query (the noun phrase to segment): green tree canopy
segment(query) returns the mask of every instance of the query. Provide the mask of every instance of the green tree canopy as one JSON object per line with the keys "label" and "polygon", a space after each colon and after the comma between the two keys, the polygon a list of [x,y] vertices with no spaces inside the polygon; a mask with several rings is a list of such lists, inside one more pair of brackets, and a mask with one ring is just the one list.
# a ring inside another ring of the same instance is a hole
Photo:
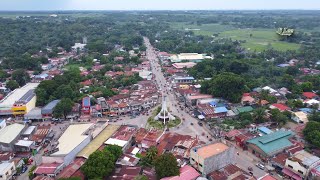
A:
{"label": "green tree canopy", "polygon": [[12,91],[19,87],[19,85],[15,80],[11,80],[6,83],[6,87],[10,89]]}
{"label": "green tree canopy", "polygon": [[320,122],[313,121],[309,121],[306,126],[304,130],[303,131],[304,136],[307,141],[313,145],[319,148],[320,146]]}
{"label": "green tree canopy", "polygon": [[156,159],[158,155],[158,150],[155,146],[151,146],[147,151],[145,156],[142,157],[140,161],[140,165],[142,166],[149,167],[153,167]]}
{"label": "green tree canopy", "polygon": [[26,70],[22,69],[19,69],[15,70],[12,74],[12,79],[16,81],[19,85],[19,86],[23,86],[24,85],[30,81],[30,77],[28,73],[27,74]]}
{"label": "green tree canopy", "polygon": [[156,173],[159,179],[166,177],[175,176],[179,175],[179,169],[178,164],[176,159],[172,153],[164,153],[157,158],[155,162],[155,167]]}
{"label": "green tree canopy", "polygon": [[65,120],[67,116],[72,110],[73,105],[74,103],[70,100],[72,99],[67,98],[63,98],[56,106],[54,109],[54,111],[53,115],[55,118],[59,118],[63,117]]}

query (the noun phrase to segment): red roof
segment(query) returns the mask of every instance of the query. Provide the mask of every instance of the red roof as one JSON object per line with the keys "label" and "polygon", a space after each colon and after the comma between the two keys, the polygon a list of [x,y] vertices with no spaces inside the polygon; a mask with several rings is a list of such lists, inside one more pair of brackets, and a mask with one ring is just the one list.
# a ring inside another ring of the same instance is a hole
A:
{"label": "red roof", "polygon": [[186,165],[181,168],[180,169],[180,174],[179,176],[175,176],[163,178],[160,180],[193,180],[200,176],[200,174],[192,167],[188,165]]}
{"label": "red roof", "polygon": [[35,173],[36,174],[55,174],[56,169],[63,163],[59,163],[53,162],[55,163],[46,163],[42,164],[36,168]]}
{"label": "red roof", "polygon": [[277,179],[269,175],[267,175],[263,177],[262,176],[261,180],[277,180]]}
{"label": "red roof", "polygon": [[232,130],[230,131],[225,135],[229,138],[231,138],[236,136],[242,134],[240,131],[235,129],[236,130]]}
{"label": "red roof", "polygon": [[275,103],[277,104],[272,104],[272,106],[273,106],[281,111],[284,111],[289,110],[291,109],[287,106],[283,104],[279,104]]}
{"label": "red roof", "polygon": [[303,96],[309,99],[312,99],[318,95],[312,92],[303,92]]}

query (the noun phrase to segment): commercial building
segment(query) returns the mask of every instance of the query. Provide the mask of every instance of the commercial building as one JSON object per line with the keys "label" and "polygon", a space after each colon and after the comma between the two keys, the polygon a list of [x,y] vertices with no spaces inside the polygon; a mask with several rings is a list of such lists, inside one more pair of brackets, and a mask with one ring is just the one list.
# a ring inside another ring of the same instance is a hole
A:
{"label": "commercial building", "polygon": [[191,62],[187,62],[185,63],[176,63],[172,64],[173,67],[177,69],[179,69],[188,68],[186,69],[194,67],[196,64],[197,63]]}
{"label": "commercial building", "polygon": [[174,83],[193,83],[195,79],[193,78],[195,77],[185,76],[187,77],[178,76],[173,78]]}
{"label": "commercial building", "polygon": [[195,62],[200,62],[204,60],[205,59],[214,59],[210,56],[206,56],[206,54],[190,53],[182,53],[180,54],[176,54],[171,56],[170,59],[172,63],[175,63],[183,61],[193,62],[197,63]]}
{"label": "commercial building", "polygon": [[16,172],[16,168],[14,164],[14,162],[6,162],[4,163],[0,163],[0,180],[7,180],[12,179],[12,177],[15,173]]}
{"label": "commercial building", "polygon": [[0,120],[0,130],[4,128],[5,126],[6,128],[6,121],[4,120]]}
{"label": "commercial building", "polygon": [[200,172],[204,175],[206,175],[213,171],[218,170],[233,162],[234,158],[234,147],[230,147],[220,142],[218,142],[211,144],[202,146],[198,146],[191,149],[190,158],[190,164]]}
{"label": "commercial building", "polygon": [[90,114],[91,104],[90,97],[84,97],[82,100],[82,113],[86,114]]}
{"label": "commercial building", "polygon": [[46,105],[41,109],[41,114],[43,118],[52,118],[53,113],[54,109],[56,106],[60,101],[61,100],[54,100],[52,101]]}
{"label": "commercial building", "polygon": [[109,138],[105,143],[107,145],[116,145],[122,147],[123,151],[124,151],[128,148],[132,141],[133,136],[136,132],[136,127],[126,126],[121,126],[116,133]]}
{"label": "commercial building", "polygon": [[285,175],[293,179],[298,180],[303,179],[307,177],[311,169],[312,168],[316,166],[320,161],[320,158],[307,152],[303,150],[294,154],[293,156],[286,159],[285,166],[282,171]]}
{"label": "commercial building", "polygon": [[0,131],[0,151],[13,151],[14,149],[14,145],[15,141],[19,139],[21,132],[24,130],[25,126],[20,124],[13,124],[7,126]]}
{"label": "commercial building", "polygon": [[257,156],[265,160],[281,152],[285,149],[293,145],[289,140],[294,134],[292,131],[284,131],[280,130],[275,132],[248,140],[247,143],[248,150]]}
{"label": "commercial building", "polygon": [[0,101],[0,116],[3,115],[21,115],[25,114],[35,107],[36,99],[36,97],[34,91],[39,84],[40,83],[29,83],[24,86],[9,93],[5,98]]}
{"label": "commercial building", "polygon": [[111,125],[109,124],[90,142],[87,146],[78,153],[77,157],[82,157],[87,159],[90,155],[94,152],[109,138],[118,130],[119,126],[117,125]]}
{"label": "commercial building", "polygon": [[90,143],[91,137],[91,135],[89,131],[93,124],[89,123],[87,124],[78,124],[70,125],[58,140],[58,144],[56,148],[56,152],[53,153],[49,156],[54,157],[62,157],[64,162],[64,165],[69,165],[74,159],[79,152]]}

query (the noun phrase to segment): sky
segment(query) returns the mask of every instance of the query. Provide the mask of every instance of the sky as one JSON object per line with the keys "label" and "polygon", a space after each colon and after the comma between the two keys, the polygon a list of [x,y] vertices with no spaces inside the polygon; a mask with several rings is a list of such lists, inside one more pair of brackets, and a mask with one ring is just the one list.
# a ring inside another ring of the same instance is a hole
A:
{"label": "sky", "polygon": [[250,0],[0,0],[0,11],[29,10],[103,10],[254,10],[291,9],[320,10],[320,0]]}

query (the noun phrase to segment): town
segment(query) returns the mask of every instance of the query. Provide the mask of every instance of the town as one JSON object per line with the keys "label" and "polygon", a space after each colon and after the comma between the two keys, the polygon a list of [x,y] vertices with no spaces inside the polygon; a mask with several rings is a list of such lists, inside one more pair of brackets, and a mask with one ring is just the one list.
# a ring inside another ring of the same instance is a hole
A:
{"label": "town", "polygon": [[[293,50],[277,51],[272,48],[259,52],[253,51],[245,45],[244,40],[197,35],[197,28],[172,29],[164,24],[155,22],[148,24],[154,18],[161,22],[165,22],[167,17],[150,12],[138,13],[124,12],[120,13],[110,12],[106,17],[112,17],[109,23],[100,17],[79,17],[71,15],[49,14],[18,16],[11,18],[0,18],[0,24],[22,24],[26,22],[43,25],[43,29],[50,27],[50,23],[57,25],[56,33],[48,32],[47,36],[55,36],[57,31],[65,32],[57,44],[49,39],[40,44],[35,43],[32,47],[15,47],[18,55],[12,56],[10,49],[0,49],[1,68],[0,73],[1,86],[0,115],[0,180],[18,179],[49,180],[59,179],[64,180],[106,179],[115,180],[172,180],[275,180],[280,179],[315,180],[320,178],[320,114],[319,110],[320,98],[320,62],[315,39],[312,43],[299,44],[306,51]],[[282,43],[294,44],[295,38],[309,38],[307,34],[295,37],[292,32]],[[86,25],[88,29],[86,33],[75,34],[76,38],[71,41],[67,34],[79,28],[86,32]],[[179,11],[172,15],[182,21]],[[129,21],[119,23],[125,16]],[[257,35],[253,32],[249,37]],[[231,18],[229,14],[222,15]],[[200,14],[197,20],[202,20]]]}

